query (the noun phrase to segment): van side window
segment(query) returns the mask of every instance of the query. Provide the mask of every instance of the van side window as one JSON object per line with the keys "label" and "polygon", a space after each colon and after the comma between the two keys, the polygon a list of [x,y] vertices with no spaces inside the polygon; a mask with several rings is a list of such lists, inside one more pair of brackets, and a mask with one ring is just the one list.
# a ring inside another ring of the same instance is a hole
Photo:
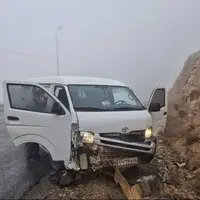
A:
{"label": "van side window", "polygon": [[52,109],[55,102],[55,100],[47,93],[41,88],[33,85],[13,84],[8,84],[7,87],[8,94],[11,108],[16,109],[28,111],[46,113],[52,113]]}
{"label": "van side window", "polygon": [[69,103],[67,95],[64,87],[60,86],[56,86],[54,90],[54,94],[66,108],[69,110]]}

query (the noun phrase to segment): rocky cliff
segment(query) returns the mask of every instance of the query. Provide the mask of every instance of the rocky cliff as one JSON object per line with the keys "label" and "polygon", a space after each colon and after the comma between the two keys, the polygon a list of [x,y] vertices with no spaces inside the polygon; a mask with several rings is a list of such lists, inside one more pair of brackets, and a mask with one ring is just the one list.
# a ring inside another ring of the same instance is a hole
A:
{"label": "rocky cliff", "polygon": [[[200,134],[200,52],[197,52],[189,56],[189,57],[185,63],[182,71],[178,77],[168,95],[168,116],[165,137],[165,141],[168,147],[172,150],[174,155],[176,155],[176,160],[178,168],[182,168],[176,171],[176,180],[174,183],[175,190],[180,189],[184,190],[187,194],[195,192],[200,197]],[[175,183],[179,179],[179,184]],[[186,196],[180,196],[183,197],[188,197]]]}

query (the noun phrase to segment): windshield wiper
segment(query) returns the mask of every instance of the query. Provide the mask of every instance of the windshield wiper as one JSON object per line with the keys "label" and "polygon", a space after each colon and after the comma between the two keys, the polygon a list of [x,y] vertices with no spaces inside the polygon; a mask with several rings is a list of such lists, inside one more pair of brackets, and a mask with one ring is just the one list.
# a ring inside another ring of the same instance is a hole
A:
{"label": "windshield wiper", "polygon": [[118,108],[114,108],[111,110],[120,111],[132,111],[141,110],[145,110],[143,108],[139,108],[127,107],[116,107]]}
{"label": "windshield wiper", "polygon": [[75,110],[80,111],[104,111],[106,110],[98,107],[75,107]]}

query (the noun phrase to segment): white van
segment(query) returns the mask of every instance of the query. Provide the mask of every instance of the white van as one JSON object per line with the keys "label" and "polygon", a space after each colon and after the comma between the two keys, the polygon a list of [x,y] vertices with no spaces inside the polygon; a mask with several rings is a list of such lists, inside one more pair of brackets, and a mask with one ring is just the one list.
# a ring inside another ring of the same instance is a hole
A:
{"label": "white van", "polygon": [[[66,169],[77,170],[79,171],[91,169],[95,170],[109,166],[125,167],[150,162],[154,156],[156,149],[156,136],[159,132],[163,132],[165,128],[167,112],[165,88],[160,88],[154,89],[149,101],[148,108],[145,108],[130,88],[121,82],[115,80],[95,77],[75,77],[71,76],[67,77],[57,76],[59,77],[52,77],[36,78],[23,81],[5,81],[3,86],[4,88],[4,114],[7,130],[13,142],[16,146],[27,143],[37,143],[47,151],[51,156],[53,161],[63,161]],[[37,94],[43,94],[43,100],[39,103]]]}

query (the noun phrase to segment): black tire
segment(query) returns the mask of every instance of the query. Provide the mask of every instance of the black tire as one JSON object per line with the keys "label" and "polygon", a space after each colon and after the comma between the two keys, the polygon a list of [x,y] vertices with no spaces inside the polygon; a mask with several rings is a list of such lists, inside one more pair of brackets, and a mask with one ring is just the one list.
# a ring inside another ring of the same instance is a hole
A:
{"label": "black tire", "polygon": [[73,176],[70,172],[64,175],[62,174],[59,181],[58,180],[58,184],[62,187],[67,187],[73,184],[74,180]]}
{"label": "black tire", "polygon": [[81,183],[84,179],[84,175],[80,173],[77,173],[74,178],[74,184],[77,185]]}
{"label": "black tire", "polygon": [[39,160],[40,156],[39,151],[40,148],[38,143],[27,143],[25,144],[26,154],[26,160],[28,161],[32,159],[35,160]]}

